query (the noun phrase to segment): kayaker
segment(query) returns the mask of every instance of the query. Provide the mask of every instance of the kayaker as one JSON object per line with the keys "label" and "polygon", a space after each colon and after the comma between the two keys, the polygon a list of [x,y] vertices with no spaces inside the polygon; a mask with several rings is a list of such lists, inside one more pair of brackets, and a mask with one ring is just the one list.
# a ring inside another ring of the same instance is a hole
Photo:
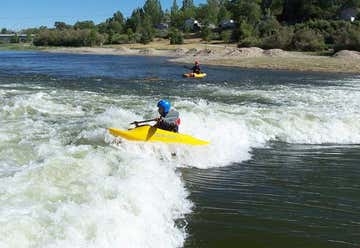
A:
{"label": "kayaker", "polygon": [[157,105],[159,114],[161,116],[157,118],[157,122],[155,125],[155,127],[165,130],[175,132],[177,133],[179,128],[180,123],[179,112],[171,109],[171,105],[169,101],[165,100],[160,100]]}
{"label": "kayaker", "polygon": [[193,73],[198,74],[202,73],[201,72],[199,61],[195,61],[195,64],[192,68]]}

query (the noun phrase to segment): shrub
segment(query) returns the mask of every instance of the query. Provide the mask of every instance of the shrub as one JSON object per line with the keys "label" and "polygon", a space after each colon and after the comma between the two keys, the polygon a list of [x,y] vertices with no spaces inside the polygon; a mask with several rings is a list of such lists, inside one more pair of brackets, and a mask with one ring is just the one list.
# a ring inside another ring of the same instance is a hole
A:
{"label": "shrub", "polygon": [[119,34],[117,33],[112,36],[112,44],[125,44],[129,43],[129,36],[126,34]]}
{"label": "shrub", "polygon": [[335,41],[334,47],[335,51],[344,50],[353,50],[360,51],[360,28],[356,26],[345,28],[344,29],[340,31],[336,34],[334,39]]}
{"label": "shrub", "polygon": [[325,46],[324,38],[322,35],[318,33],[313,30],[306,28],[307,29],[302,29],[297,31],[294,36],[293,41],[293,48],[297,50],[304,51],[317,51],[325,49],[326,45]]}
{"label": "shrub", "polygon": [[169,36],[170,42],[170,44],[183,44],[184,42],[183,34],[178,29],[174,28],[175,29],[170,30]]}
{"label": "shrub", "polygon": [[201,38],[205,41],[209,41],[211,40],[211,36],[212,32],[210,28],[206,26],[207,27],[204,27],[201,31]]}
{"label": "shrub", "polygon": [[231,30],[223,30],[220,35],[221,39],[222,40],[226,43],[230,43],[233,39],[233,31]]}
{"label": "shrub", "polygon": [[141,34],[140,42],[143,44],[147,44],[150,43],[153,39],[152,33],[149,30],[143,29],[140,34]]}
{"label": "shrub", "polygon": [[263,38],[261,47],[265,49],[271,49],[276,48],[283,49],[285,50],[290,49],[292,42],[294,34],[294,31],[292,27],[281,27],[277,32],[269,36]]}
{"label": "shrub", "polygon": [[141,41],[141,34],[139,33],[134,33],[130,35],[129,36],[129,43],[137,43]]}
{"label": "shrub", "polygon": [[238,47],[257,47],[261,45],[261,40],[259,38],[255,37],[248,37],[242,40],[238,43]]}
{"label": "shrub", "polygon": [[243,21],[240,25],[239,28],[238,32],[239,38],[238,36],[239,40],[240,40],[252,37],[253,36],[254,36],[255,31],[253,26],[249,24],[248,23]]}
{"label": "shrub", "polygon": [[94,30],[76,30],[72,29],[66,30],[50,30],[46,29],[40,31],[35,37],[33,43],[37,46],[76,46],[74,47],[83,46],[90,46],[101,45],[105,40],[105,36],[100,34]]}
{"label": "shrub", "polygon": [[275,17],[271,16],[272,17],[269,17],[259,23],[257,28],[261,37],[265,37],[270,36],[278,32],[281,27],[280,23],[279,23]]}
{"label": "shrub", "polygon": [[20,41],[20,39],[18,35],[16,34],[15,34],[11,37],[10,42],[11,43],[19,43]]}

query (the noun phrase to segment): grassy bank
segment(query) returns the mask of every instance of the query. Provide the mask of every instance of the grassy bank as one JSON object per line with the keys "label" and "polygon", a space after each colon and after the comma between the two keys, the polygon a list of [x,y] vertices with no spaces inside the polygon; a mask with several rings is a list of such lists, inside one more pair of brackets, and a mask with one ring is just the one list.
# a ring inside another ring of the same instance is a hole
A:
{"label": "grassy bank", "polygon": [[5,43],[1,44],[0,42],[0,50],[2,51],[6,50],[19,51],[36,50],[44,50],[45,48],[35,46],[31,44],[27,43]]}

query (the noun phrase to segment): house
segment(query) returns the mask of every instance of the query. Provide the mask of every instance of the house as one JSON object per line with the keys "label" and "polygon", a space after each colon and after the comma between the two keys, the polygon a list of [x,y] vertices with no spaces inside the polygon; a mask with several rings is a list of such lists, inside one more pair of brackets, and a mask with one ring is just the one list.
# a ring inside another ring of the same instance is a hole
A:
{"label": "house", "polygon": [[213,30],[217,28],[215,24],[211,23],[210,23],[206,26],[210,29]]}
{"label": "house", "polygon": [[347,9],[343,9],[340,14],[340,18],[343,20],[354,22],[357,17],[358,13],[359,15],[359,10],[356,8],[345,8]]}
{"label": "house", "polygon": [[184,27],[185,30],[188,30],[196,32],[201,30],[201,26],[202,26],[198,21],[192,18],[185,20]]}
{"label": "house", "polygon": [[167,30],[169,28],[169,24],[167,23],[160,23],[156,25],[155,24],[155,28],[159,30]]}
{"label": "house", "polygon": [[[13,34],[0,34],[0,42],[5,43],[10,43],[12,38],[16,35],[16,34],[12,33]],[[18,34],[17,35],[18,37],[20,42],[26,42],[28,37],[26,34]]]}
{"label": "house", "polygon": [[223,30],[226,29],[234,29],[236,28],[236,24],[234,20],[230,19],[231,20],[223,20],[221,23],[220,21],[219,28]]}

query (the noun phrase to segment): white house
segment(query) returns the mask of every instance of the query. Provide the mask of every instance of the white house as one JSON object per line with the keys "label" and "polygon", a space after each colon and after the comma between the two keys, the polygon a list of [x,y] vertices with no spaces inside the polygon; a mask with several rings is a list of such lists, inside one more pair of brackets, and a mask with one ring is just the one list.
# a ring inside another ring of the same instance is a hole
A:
{"label": "white house", "polygon": [[224,29],[234,29],[236,28],[236,24],[234,20],[230,19],[231,20],[223,20],[221,23],[220,21],[219,28]]}
{"label": "white house", "polygon": [[[12,33],[13,34],[0,34],[0,42],[6,43],[10,43],[12,38],[16,35],[16,34]],[[20,42],[25,42],[27,39],[28,38],[26,34],[18,34],[17,35],[18,37]]]}
{"label": "white house", "polygon": [[354,22],[357,17],[358,13],[359,15],[359,10],[355,8],[346,8],[348,9],[343,9],[340,14],[340,18],[343,20]]}
{"label": "white house", "polygon": [[202,25],[195,19],[191,18],[186,20],[185,19],[184,28],[185,30],[198,31],[200,30]]}

